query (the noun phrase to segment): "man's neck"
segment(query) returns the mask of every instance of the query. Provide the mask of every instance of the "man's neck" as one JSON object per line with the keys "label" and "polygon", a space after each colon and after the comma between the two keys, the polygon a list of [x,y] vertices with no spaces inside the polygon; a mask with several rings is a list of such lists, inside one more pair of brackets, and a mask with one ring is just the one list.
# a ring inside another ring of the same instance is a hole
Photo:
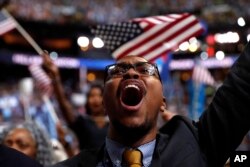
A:
{"label": "man's neck", "polygon": [[152,129],[143,135],[139,133],[133,132],[130,133],[118,132],[111,128],[110,126],[108,134],[108,138],[113,139],[111,140],[117,141],[117,142],[129,147],[136,148],[144,144],[152,141],[156,139],[157,130],[156,128]]}

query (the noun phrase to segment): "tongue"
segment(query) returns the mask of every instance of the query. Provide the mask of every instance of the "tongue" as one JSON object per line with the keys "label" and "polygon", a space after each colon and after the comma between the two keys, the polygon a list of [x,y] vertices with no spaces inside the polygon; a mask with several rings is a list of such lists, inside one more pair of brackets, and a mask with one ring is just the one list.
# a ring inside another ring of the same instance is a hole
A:
{"label": "tongue", "polygon": [[121,99],[123,103],[129,106],[135,106],[140,103],[140,100],[141,102],[143,96],[143,92],[142,91],[132,87],[131,88],[127,88],[122,91]]}

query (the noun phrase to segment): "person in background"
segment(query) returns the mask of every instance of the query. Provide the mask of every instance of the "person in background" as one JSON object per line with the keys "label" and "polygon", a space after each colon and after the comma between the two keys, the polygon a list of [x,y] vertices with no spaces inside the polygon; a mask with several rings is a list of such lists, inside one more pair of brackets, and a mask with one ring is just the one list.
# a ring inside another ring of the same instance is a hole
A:
{"label": "person in background", "polygon": [[75,134],[71,129],[64,125],[63,127],[61,124],[57,124],[58,141],[60,142],[66,152],[69,158],[79,153],[80,149],[79,148],[79,142]]}
{"label": "person in background", "polygon": [[53,163],[57,162],[54,157],[53,150],[51,143],[47,135],[33,122],[25,122],[23,123],[19,123],[15,125],[10,125],[5,127],[1,135],[1,142],[2,144],[12,148],[21,152],[40,163],[41,165],[46,166],[52,165]]}
{"label": "person in background", "polygon": [[[125,166],[134,165],[146,167],[150,166],[187,167],[222,167],[241,141],[250,128],[250,90],[250,70],[250,44],[249,42],[241,55],[236,61],[223,84],[217,91],[212,101],[208,107],[199,118],[198,122],[194,122],[183,116],[176,115],[158,131],[157,125],[157,118],[161,107],[165,105],[165,98],[162,91],[163,87],[157,66],[140,57],[129,55],[118,60],[116,64],[113,64],[106,67],[104,83],[103,104],[105,111],[109,117],[110,123],[107,137],[104,145],[100,148],[96,150],[82,150],[81,153],[63,162],[53,165],[56,167],[84,167]],[[137,160],[132,162],[132,159]]]}
{"label": "person in background", "polygon": [[85,116],[78,114],[76,116],[74,111],[73,106],[68,99],[65,94],[58,68],[51,59],[48,54],[45,53],[43,56],[43,66],[45,70],[52,80],[53,84],[54,92],[60,108],[68,126],[71,128],[76,135],[79,141],[80,149],[91,148],[98,148],[104,143],[108,128],[109,122],[103,109],[102,103],[102,99],[103,89],[102,85],[96,84],[92,84],[87,94],[86,111],[87,114]]}

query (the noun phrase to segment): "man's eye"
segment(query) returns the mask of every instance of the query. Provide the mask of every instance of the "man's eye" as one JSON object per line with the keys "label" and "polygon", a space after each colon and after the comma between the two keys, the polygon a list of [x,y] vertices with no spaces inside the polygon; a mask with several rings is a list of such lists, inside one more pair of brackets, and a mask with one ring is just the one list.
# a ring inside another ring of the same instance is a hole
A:
{"label": "man's eye", "polygon": [[113,75],[119,75],[124,73],[124,69],[118,66],[116,67],[111,70],[110,69],[110,74]]}
{"label": "man's eye", "polygon": [[153,67],[149,66],[140,66],[142,67],[137,67],[137,70],[142,74],[147,74],[151,75],[152,71],[154,70]]}
{"label": "man's eye", "polygon": [[149,69],[145,68],[141,68],[139,69],[140,73],[147,74],[149,73]]}

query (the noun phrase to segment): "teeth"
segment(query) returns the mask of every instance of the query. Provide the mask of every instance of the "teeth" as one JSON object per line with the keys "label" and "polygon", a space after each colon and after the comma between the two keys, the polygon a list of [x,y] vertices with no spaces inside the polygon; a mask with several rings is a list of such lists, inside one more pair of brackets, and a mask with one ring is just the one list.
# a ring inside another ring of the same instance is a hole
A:
{"label": "teeth", "polygon": [[139,87],[135,85],[130,84],[126,86],[125,89],[130,88],[132,87],[137,89],[138,91],[139,89]]}

